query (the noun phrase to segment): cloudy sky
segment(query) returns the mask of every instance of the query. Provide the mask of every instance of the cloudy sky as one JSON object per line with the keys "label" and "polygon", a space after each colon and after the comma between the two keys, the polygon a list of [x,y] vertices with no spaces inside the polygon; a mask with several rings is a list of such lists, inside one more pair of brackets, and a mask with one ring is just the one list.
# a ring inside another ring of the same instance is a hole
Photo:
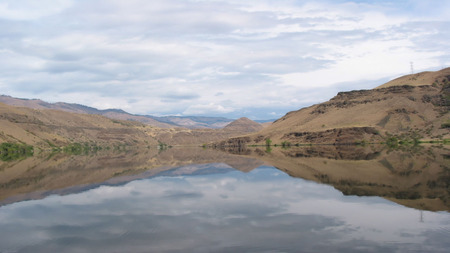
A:
{"label": "cloudy sky", "polygon": [[391,79],[411,72],[410,62],[413,62],[414,71],[437,70],[450,65],[450,0],[381,0],[377,1],[359,0],[322,0],[318,1],[272,0],[66,0],[0,0],[0,93],[23,98],[38,98],[50,102],[60,101],[83,104],[101,109],[120,108],[132,113],[156,115],[203,115],[236,118],[244,116],[254,119],[271,119],[280,117],[287,112],[328,100],[339,91],[373,88]]}

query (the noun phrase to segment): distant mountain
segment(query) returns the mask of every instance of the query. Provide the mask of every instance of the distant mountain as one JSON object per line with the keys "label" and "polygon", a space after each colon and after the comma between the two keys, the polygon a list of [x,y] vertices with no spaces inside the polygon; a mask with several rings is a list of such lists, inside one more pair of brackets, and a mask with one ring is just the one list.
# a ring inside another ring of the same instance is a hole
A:
{"label": "distant mountain", "polygon": [[223,128],[225,130],[232,131],[251,132],[255,132],[259,131],[263,129],[263,126],[260,124],[245,117],[236,120],[230,123]]}
{"label": "distant mountain", "polygon": [[259,132],[245,137],[229,140],[227,145],[234,145],[234,140],[238,143],[259,144],[265,145],[266,139],[270,139],[273,143],[322,143],[347,144],[364,141],[369,142],[379,142],[385,140],[387,136],[392,134],[407,136],[411,138],[440,139],[450,139],[450,68],[435,72],[426,72],[399,78],[372,90],[363,90],[338,93],[334,98],[326,102],[291,112],[287,114]]}
{"label": "distant mountain", "polygon": [[162,128],[184,127],[192,129],[201,128],[205,128],[218,129],[223,127],[234,120],[221,117],[211,117],[189,116],[171,116],[161,117],[146,115],[134,115],[120,109],[111,109],[101,110],[87,106],[78,104],[60,102],[54,103],[50,103],[37,99],[22,99],[4,95],[0,95],[0,102],[10,105],[25,107],[36,109],[49,109],[58,110],[76,113],[95,114],[104,116],[109,118],[123,120],[128,120],[140,122],[152,126]]}
{"label": "distant mountain", "polygon": [[149,116],[161,122],[170,124],[182,127],[191,128],[208,128],[217,129],[222,128],[234,120],[226,118],[220,117],[215,117],[193,116],[167,116],[163,117]]}
{"label": "distant mountain", "polygon": [[275,121],[277,119],[270,119],[266,120],[254,120],[255,122],[263,124],[264,123],[271,123]]}

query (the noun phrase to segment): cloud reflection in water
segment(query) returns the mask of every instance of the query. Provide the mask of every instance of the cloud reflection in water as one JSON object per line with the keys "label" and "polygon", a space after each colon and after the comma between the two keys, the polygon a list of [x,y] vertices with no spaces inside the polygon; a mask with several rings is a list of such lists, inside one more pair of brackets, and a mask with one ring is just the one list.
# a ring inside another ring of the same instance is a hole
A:
{"label": "cloud reflection in water", "polygon": [[378,197],[367,197],[345,196],[330,186],[293,178],[272,167],[261,167],[248,173],[233,171],[223,174],[189,176],[161,177],[134,181],[121,186],[104,186],[81,193],[64,196],[51,196],[45,199],[22,202],[0,207],[0,252],[238,252],[267,252],[271,251],[290,252],[360,252],[390,252],[415,250],[431,252],[443,252],[450,247],[448,239],[450,224],[450,215],[445,212],[422,212],[425,221],[420,221],[420,211],[398,205]]}

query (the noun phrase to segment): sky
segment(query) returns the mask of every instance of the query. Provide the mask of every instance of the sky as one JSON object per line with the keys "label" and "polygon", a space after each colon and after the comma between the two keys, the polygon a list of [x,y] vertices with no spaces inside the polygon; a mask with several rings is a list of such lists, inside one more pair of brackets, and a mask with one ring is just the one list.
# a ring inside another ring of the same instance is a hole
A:
{"label": "sky", "polygon": [[100,109],[119,108],[131,113],[158,116],[170,115],[221,116],[231,118],[248,117],[252,119],[276,119],[288,112],[328,100],[341,91],[371,89],[401,75],[427,70],[437,70],[450,66],[450,0],[400,0],[360,1],[330,0],[308,1],[282,0],[82,0],[0,0],[0,94],[23,98],[37,98],[49,102],[65,102],[82,104]]}

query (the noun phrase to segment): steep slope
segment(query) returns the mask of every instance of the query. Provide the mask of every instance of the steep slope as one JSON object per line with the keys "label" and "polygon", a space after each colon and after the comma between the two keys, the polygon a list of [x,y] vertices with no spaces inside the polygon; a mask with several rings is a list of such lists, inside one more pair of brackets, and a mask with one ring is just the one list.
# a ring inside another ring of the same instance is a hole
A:
{"label": "steep slope", "polygon": [[224,127],[224,130],[231,131],[251,132],[255,132],[259,131],[263,129],[263,126],[260,124],[245,117],[242,117],[230,123]]}
{"label": "steep slope", "polygon": [[0,142],[18,142],[45,148],[56,146],[62,146],[76,142],[81,143],[85,142],[94,143],[97,145],[158,145],[156,139],[150,135],[146,133],[150,127],[137,122],[114,120],[98,115],[71,113],[57,110],[39,110],[22,107],[15,107],[0,103]]}
{"label": "steep slope", "polygon": [[[315,105],[296,111],[290,112],[256,134],[250,135],[245,138],[231,140],[227,143],[235,146],[234,142],[245,142],[249,144],[264,144],[266,139],[270,139],[275,143],[288,142],[293,143],[327,143],[346,144],[364,141],[378,142],[383,140],[387,134],[404,134],[421,138],[450,139],[450,132],[448,127],[450,123],[450,75],[444,78],[432,81],[435,84],[416,86],[392,86],[370,90],[365,90],[342,92],[327,102]],[[447,74],[448,68],[434,74],[433,77]]]}

